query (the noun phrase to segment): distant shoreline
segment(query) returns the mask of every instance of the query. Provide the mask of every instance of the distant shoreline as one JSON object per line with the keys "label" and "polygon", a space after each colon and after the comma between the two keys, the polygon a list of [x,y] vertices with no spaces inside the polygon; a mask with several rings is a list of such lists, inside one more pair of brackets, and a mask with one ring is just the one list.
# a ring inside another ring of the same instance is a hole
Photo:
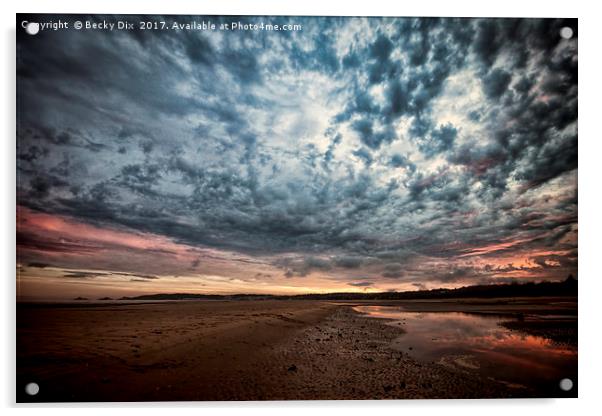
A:
{"label": "distant shoreline", "polygon": [[131,301],[135,303],[146,301],[150,302],[181,301],[195,301],[262,300],[347,300],[351,301],[364,300],[376,300],[383,301],[392,300],[476,298],[488,299],[495,298],[578,296],[578,281],[571,276],[565,280],[560,282],[547,282],[533,283],[467,286],[454,289],[436,289],[415,291],[362,293],[354,292],[341,292],[317,294],[280,295],[264,294],[252,294],[246,293],[225,295],[188,293],[159,293],[117,298],[103,297],[96,299],[80,297],[69,300],[31,300],[17,299],[17,303],[70,303],[74,302],[81,304],[96,302],[102,304],[114,303],[121,304],[125,301]]}

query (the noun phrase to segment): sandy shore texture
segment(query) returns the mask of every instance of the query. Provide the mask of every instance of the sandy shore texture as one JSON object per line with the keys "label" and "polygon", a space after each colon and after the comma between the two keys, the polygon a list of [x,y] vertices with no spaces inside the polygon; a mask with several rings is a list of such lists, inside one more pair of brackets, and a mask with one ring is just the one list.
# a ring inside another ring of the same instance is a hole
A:
{"label": "sandy shore texture", "polygon": [[[165,401],[363,399],[478,398],[537,396],[538,392],[522,389],[518,390],[489,378],[482,378],[475,373],[456,371],[440,364],[419,362],[406,353],[392,349],[389,344],[404,331],[388,324],[386,320],[366,317],[355,312],[350,304],[295,300],[291,301],[202,301],[132,304],[80,305],[17,305],[17,402],[96,401]],[[500,308],[506,308],[505,303],[474,306],[474,302],[423,302],[409,305],[414,310],[476,310],[492,313]],[[23,386],[32,381],[40,385],[38,396],[26,396]]]}

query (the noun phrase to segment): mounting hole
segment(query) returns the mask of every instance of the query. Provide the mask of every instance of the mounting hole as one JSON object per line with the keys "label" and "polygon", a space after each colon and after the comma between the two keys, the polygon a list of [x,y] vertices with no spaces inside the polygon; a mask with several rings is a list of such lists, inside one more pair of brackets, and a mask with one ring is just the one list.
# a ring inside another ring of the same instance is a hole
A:
{"label": "mounting hole", "polygon": [[37,395],[38,394],[40,389],[38,384],[33,382],[29,383],[25,386],[25,391],[28,395],[33,396]]}
{"label": "mounting hole", "polygon": [[31,22],[30,22],[25,26],[26,33],[27,33],[30,35],[35,35],[39,32],[40,28],[39,23]]}
{"label": "mounting hole", "polygon": [[572,38],[573,34],[573,32],[572,28],[568,27],[564,27],[560,29],[560,36],[564,39],[568,39]]}
{"label": "mounting hole", "polygon": [[568,378],[565,378],[561,380],[559,384],[561,390],[566,391],[570,391],[573,387],[573,382],[572,380]]}

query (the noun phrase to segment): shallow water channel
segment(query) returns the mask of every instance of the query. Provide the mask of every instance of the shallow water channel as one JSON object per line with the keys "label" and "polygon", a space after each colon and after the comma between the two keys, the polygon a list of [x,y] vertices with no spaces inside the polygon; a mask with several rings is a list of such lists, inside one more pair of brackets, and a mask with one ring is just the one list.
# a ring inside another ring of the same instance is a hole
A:
{"label": "shallow water channel", "polygon": [[458,371],[469,372],[478,372],[487,377],[493,378],[517,389],[531,388],[551,396],[563,396],[559,386],[560,380],[568,377],[576,381],[577,371],[577,350],[575,346],[560,344],[546,338],[527,334],[502,327],[499,323],[514,319],[508,316],[473,314],[458,312],[410,312],[398,307],[370,306],[357,306],[354,310],[372,317],[389,319],[389,324],[402,327],[406,332],[393,341],[392,347],[408,354],[419,361],[434,362]]}

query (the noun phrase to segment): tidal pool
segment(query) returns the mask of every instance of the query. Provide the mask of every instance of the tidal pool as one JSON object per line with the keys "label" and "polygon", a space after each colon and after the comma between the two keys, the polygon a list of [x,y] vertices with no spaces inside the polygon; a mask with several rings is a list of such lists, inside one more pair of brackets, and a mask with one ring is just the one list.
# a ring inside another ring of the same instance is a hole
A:
{"label": "tidal pool", "polygon": [[[403,328],[406,332],[393,341],[392,347],[407,353],[419,361],[434,362],[459,371],[468,372],[477,372],[487,377],[493,378],[517,389],[529,388],[551,397],[559,397],[567,394],[560,389],[560,380],[570,377],[575,384],[577,377],[577,346],[560,344],[544,337],[531,335],[505,328],[499,324],[514,319],[508,316],[473,314],[457,312],[410,312],[397,307],[369,306],[357,306],[354,310],[372,317],[390,319],[389,324]],[[549,316],[541,319],[555,319]]]}

